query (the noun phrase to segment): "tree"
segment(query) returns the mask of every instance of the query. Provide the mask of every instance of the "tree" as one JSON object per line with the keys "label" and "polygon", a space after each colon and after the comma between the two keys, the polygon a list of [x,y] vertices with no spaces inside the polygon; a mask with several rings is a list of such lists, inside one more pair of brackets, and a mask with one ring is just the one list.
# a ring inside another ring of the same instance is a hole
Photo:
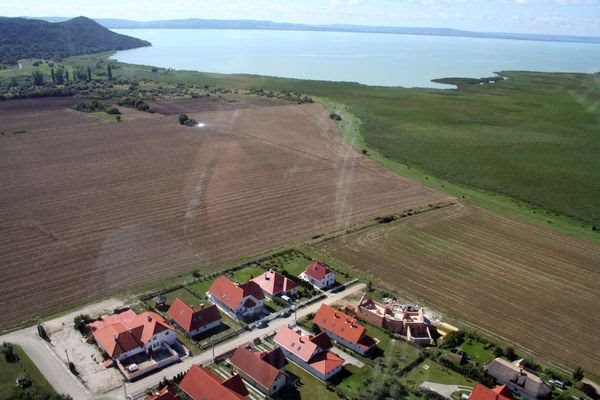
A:
{"label": "tree", "polygon": [[107,66],[107,72],[108,80],[112,80],[113,77],[112,72],[112,68],[110,63],[108,63]]}
{"label": "tree", "polygon": [[87,66],[87,82],[90,82],[92,79],[92,74],[91,70],[89,66]]}
{"label": "tree", "polygon": [[573,379],[577,382],[582,380],[584,377],[584,372],[580,365],[573,371],[572,375]]}
{"label": "tree", "polygon": [[447,334],[444,338],[443,344],[439,347],[444,348],[454,348],[460,346],[464,341],[464,337],[465,335],[463,331],[459,330],[457,331],[452,331]]}
{"label": "tree", "polygon": [[504,351],[504,356],[510,360],[511,361],[515,361],[518,357],[513,347],[507,347],[506,348]]}
{"label": "tree", "polygon": [[11,363],[17,362],[19,359],[18,355],[14,352],[14,349],[12,344],[7,342],[4,342],[1,347],[1,351],[4,355],[5,359],[6,362]]}
{"label": "tree", "polygon": [[53,67],[50,68],[51,78],[53,83],[56,83],[55,75],[55,71]]}
{"label": "tree", "polygon": [[38,70],[37,70],[33,72],[32,75],[33,82],[35,86],[43,86],[44,84],[44,78],[42,73]]}
{"label": "tree", "polygon": [[53,78],[55,83],[59,85],[61,85],[65,83],[64,76],[65,70],[61,67],[54,70],[53,71]]}

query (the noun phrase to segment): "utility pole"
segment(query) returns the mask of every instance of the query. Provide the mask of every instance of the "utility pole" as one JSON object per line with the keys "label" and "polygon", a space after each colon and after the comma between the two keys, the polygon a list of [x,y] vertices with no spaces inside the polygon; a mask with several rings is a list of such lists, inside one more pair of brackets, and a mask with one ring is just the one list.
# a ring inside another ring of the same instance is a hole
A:
{"label": "utility pole", "polygon": [[67,364],[70,364],[70,362],[67,349],[65,349],[65,352],[67,360]]}
{"label": "utility pole", "polygon": [[214,340],[212,336],[211,337],[212,353],[212,359],[214,363],[215,357],[215,349]]}

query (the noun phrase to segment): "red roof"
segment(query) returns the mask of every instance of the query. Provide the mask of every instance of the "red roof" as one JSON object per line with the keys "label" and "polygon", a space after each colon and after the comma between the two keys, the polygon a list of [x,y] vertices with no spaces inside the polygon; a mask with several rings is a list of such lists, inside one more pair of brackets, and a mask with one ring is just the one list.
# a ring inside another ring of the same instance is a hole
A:
{"label": "red roof", "polygon": [[105,326],[100,329],[96,329],[93,334],[96,340],[112,359],[123,353],[144,345],[150,340],[152,336],[165,330],[172,330],[171,326],[165,322],[163,318],[158,314],[154,312],[147,311],[137,316],[128,323],[120,322]]}
{"label": "red roof", "polygon": [[184,329],[188,332],[194,331],[205,326],[221,319],[221,316],[216,305],[211,305],[207,307],[201,306],[201,309],[195,310],[178,298],[176,298],[171,305],[168,311],[168,315]]}
{"label": "red roof", "polygon": [[[281,366],[279,366],[281,357],[285,358],[280,348],[278,348],[268,353],[255,353],[245,346],[241,346],[236,349],[231,359],[231,363],[237,368],[243,372],[257,383],[267,390],[270,390],[280,373]],[[277,364],[273,365],[268,361],[277,361]]]}
{"label": "red roof", "polygon": [[309,364],[313,368],[321,373],[321,374],[326,375],[330,372],[343,365],[344,360],[331,352],[327,351],[318,354],[310,360]]}
{"label": "red roof", "polygon": [[332,353],[327,351],[333,346],[325,331],[315,336],[309,335],[304,335],[298,330],[293,330],[283,325],[279,330],[274,338],[275,343],[279,344],[282,348],[294,354],[313,368],[325,375],[344,364],[344,360]]}
{"label": "red roof", "polygon": [[286,326],[282,326],[279,330],[274,338],[274,341],[286,350],[294,354],[307,363],[314,354],[328,350],[333,346],[327,335],[323,332],[316,336],[308,335],[304,335],[299,331],[292,330]]}
{"label": "red roof", "polygon": [[358,323],[356,319],[326,304],[322,304],[319,310],[312,321],[319,326],[322,330],[330,332],[340,337],[353,344],[358,344],[366,333],[366,329],[362,325]]}
{"label": "red roof", "polygon": [[[485,386],[481,384],[476,384],[468,400],[513,400],[512,395],[505,384],[495,389],[490,389]],[[505,392],[508,391],[508,393]]]}
{"label": "red roof", "polygon": [[299,286],[295,282],[279,273],[275,271],[270,270],[261,274],[252,280],[260,286],[262,290],[272,295],[276,295],[283,292],[287,292]]}
{"label": "red roof", "polygon": [[510,399],[513,399],[512,393],[508,386],[505,384],[492,389],[494,392],[499,394]]}
{"label": "red roof", "polygon": [[238,400],[245,399],[248,394],[248,392],[240,376],[235,375],[224,381],[219,378],[209,370],[194,364],[187,372],[180,384],[181,389],[186,393],[194,400]]}
{"label": "red roof", "polygon": [[327,274],[331,273],[331,270],[324,264],[318,261],[315,261],[309,265],[306,269],[304,273],[309,276],[319,281],[323,280]]}
{"label": "red roof", "polygon": [[94,331],[119,322],[127,325],[131,323],[137,316],[137,315],[133,310],[129,309],[121,313],[110,315],[103,315],[99,320],[92,322],[86,325],[93,331]]}
{"label": "red roof", "polygon": [[261,288],[255,283],[251,281],[241,285],[237,285],[226,277],[225,276],[221,276],[215,280],[209,289],[209,292],[216,298],[233,310],[235,310],[244,298],[251,295],[258,300],[265,299]]}
{"label": "red roof", "polygon": [[168,386],[166,386],[166,387],[150,395],[146,396],[144,400],[180,400],[179,398],[173,390]]}

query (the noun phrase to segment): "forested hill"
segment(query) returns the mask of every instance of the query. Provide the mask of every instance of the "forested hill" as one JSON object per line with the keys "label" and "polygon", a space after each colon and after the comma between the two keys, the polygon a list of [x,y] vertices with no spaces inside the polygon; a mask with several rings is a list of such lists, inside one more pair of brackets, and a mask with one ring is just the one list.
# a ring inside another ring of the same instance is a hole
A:
{"label": "forested hill", "polygon": [[115,33],[86,17],[78,17],[67,21],[56,23],[51,23],[41,20],[33,20],[22,18],[12,18],[0,17],[0,64],[15,64],[19,59],[32,58],[58,59],[70,56],[106,51],[127,49],[139,47],[150,46],[149,42],[135,38]]}

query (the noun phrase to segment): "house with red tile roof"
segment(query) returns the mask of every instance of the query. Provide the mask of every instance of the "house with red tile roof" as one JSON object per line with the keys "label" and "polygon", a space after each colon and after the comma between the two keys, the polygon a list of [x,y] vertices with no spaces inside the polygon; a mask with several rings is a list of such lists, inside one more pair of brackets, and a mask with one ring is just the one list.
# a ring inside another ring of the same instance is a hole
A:
{"label": "house with red tile roof", "polygon": [[278,331],[274,338],[275,343],[279,345],[287,358],[325,382],[336,374],[341,371],[344,360],[333,353],[329,351],[333,346],[327,334],[323,332],[315,336],[311,335],[305,335],[299,330],[294,330],[286,326],[282,326]]}
{"label": "house with red tile roof", "polygon": [[194,400],[241,400],[246,399],[248,395],[248,391],[240,375],[234,375],[230,378],[226,380],[222,380],[206,368],[194,364],[187,372],[180,384],[180,388],[189,396]]}
{"label": "house with red tile roof", "polygon": [[387,304],[378,303],[372,300],[365,291],[354,311],[359,318],[377,327],[406,336],[407,341],[422,346],[428,346],[434,344],[429,325],[425,320],[423,308],[415,305],[410,305],[398,303],[394,300],[390,300]]}
{"label": "house with red tile roof", "polygon": [[379,341],[367,335],[365,327],[358,323],[356,319],[326,304],[322,304],[312,321],[333,340],[363,355],[372,350]]}
{"label": "house with red tile roof", "polygon": [[299,287],[297,283],[281,274],[270,269],[251,280],[260,286],[264,294],[269,298],[276,295],[293,295],[297,294]]}
{"label": "house with red tile roof", "polygon": [[468,400],[514,400],[511,392],[507,385],[502,385],[495,388],[491,389],[481,384],[476,384]]}
{"label": "house with red tile roof", "polygon": [[167,386],[162,389],[151,394],[145,397],[144,400],[180,400],[180,399],[176,394],[174,390],[169,386]]}
{"label": "house with red tile roof", "polygon": [[158,313],[148,311],[129,319],[108,319],[99,329],[97,324],[92,324],[88,325],[93,331],[93,335],[98,345],[114,360],[121,360],[136,354],[143,352],[157,351],[162,348],[165,344],[170,346],[176,342],[176,332]]}
{"label": "house with red tile roof", "polygon": [[288,376],[285,372],[285,368],[287,361],[283,352],[279,347],[269,352],[253,352],[248,344],[237,348],[230,359],[235,371],[248,381],[249,381],[264,394],[268,396],[274,395],[286,386]]}
{"label": "house with red tile roof", "polygon": [[211,305],[206,307],[202,304],[199,309],[195,309],[178,298],[175,298],[167,312],[170,322],[185,332],[187,336],[192,337],[220,326],[221,322],[221,315],[216,305]]}
{"label": "house with red tile roof", "polygon": [[208,298],[222,310],[226,312],[235,318],[248,317],[264,312],[264,297],[263,292],[259,285],[252,281],[239,285],[233,282],[224,276],[220,276],[212,284],[207,293]]}
{"label": "house with red tile roof", "polygon": [[329,269],[327,265],[319,261],[314,261],[298,277],[310,283],[314,286],[320,289],[326,289],[330,287],[335,284],[335,274]]}

